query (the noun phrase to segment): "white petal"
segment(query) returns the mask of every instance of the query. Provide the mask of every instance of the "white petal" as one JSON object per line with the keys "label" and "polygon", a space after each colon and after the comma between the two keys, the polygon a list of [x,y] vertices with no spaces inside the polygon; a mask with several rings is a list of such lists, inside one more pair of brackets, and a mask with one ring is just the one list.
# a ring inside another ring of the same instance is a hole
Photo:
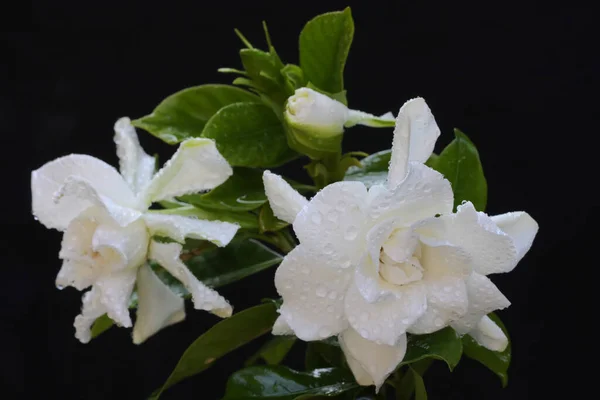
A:
{"label": "white petal", "polygon": [[407,347],[407,340],[406,335],[402,335],[394,345],[378,344],[372,341],[365,339],[353,329],[351,327],[339,335],[339,342],[350,367],[357,381],[361,385],[365,385],[375,384],[377,393],[383,384],[388,376],[394,371],[399,363],[403,360]]}
{"label": "white petal", "polygon": [[100,276],[129,267],[137,267],[145,261],[149,237],[143,221],[137,221],[124,228],[119,226],[100,208],[91,206],[79,216],[71,221],[63,237],[61,250],[58,256],[65,261],[56,279],[57,287],[73,286],[80,291],[93,284]]}
{"label": "white petal", "polygon": [[181,243],[185,242],[185,238],[191,238],[211,241],[221,247],[227,245],[233,238],[239,228],[239,225],[227,222],[217,221],[211,221],[177,215],[153,213],[148,212],[142,216],[146,224],[152,235],[167,236]]}
{"label": "white petal", "polygon": [[460,334],[465,334],[475,327],[482,317],[493,311],[503,309],[510,305],[509,301],[491,281],[490,279],[473,271],[470,277],[466,281],[467,293],[469,301],[469,306],[466,315],[460,319],[449,324]]}
{"label": "white petal", "polygon": [[517,251],[517,263],[528,252],[538,231],[538,224],[527,212],[511,212],[499,215],[492,216],[491,219],[503,232],[509,235],[512,239]]}
{"label": "white petal", "polygon": [[429,158],[433,151],[436,141],[440,134],[440,131],[430,109],[422,98],[416,98],[408,101],[402,106],[396,119],[388,179],[390,187],[394,187],[400,183],[405,177],[408,171],[408,163],[412,161],[423,163]]}
{"label": "white petal", "polygon": [[205,190],[211,189],[223,183],[233,174],[233,170],[216,148],[214,141],[203,138],[194,138],[183,141],[174,155],[154,176],[149,185],[141,196],[148,204],[173,197]]}
{"label": "white petal", "polygon": [[472,203],[468,202],[458,207],[457,214],[443,216],[438,218],[445,223],[444,239],[463,248],[472,258],[474,271],[486,275],[493,273],[509,272],[517,265],[517,251],[510,236],[499,229],[496,225],[486,214],[476,211]]}
{"label": "white petal", "polygon": [[144,189],[150,182],[154,173],[156,163],[154,158],[145,153],[140,144],[135,129],[131,124],[130,118],[122,117],[115,123],[114,128],[115,134],[114,138],[117,148],[117,155],[119,159],[120,172],[135,194],[138,193]]}
{"label": "white petal", "polygon": [[90,291],[86,292],[83,296],[81,314],[76,317],[74,324],[76,331],[75,336],[83,343],[89,342],[91,338],[91,327],[93,323],[97,318],[106,313],[117,325],[125,327],[131,327],[131,319],[129,313],[128,306],[135,282],[136,274],[136,269],[132,268],[121,271],[114,272],[108,275],[103,276],[98,279]]}
{"label": "white petal", "polygon": [[364,226],[365,222],[364,210],[367,193],[365,186],[360,182],[339,182],[329,185],[316,194],[297,216],[293,225],[294,230],[300,242],[313,252],[324,256],[319,259],[324,262],[323,266],[340,267],[344,268],[356,263],[364,250],[365,236]]}
{"label": "white petal", "polygon": [[351,326],[365,339],[381,342],[392,346],[406,331],[426,310],[426,293],[424,285],[418,282],[397,287],[400,297],[389,296],[374,303],[368,303],[360,293],[356,286],[352,284],[347,292],[345,302],[345,312]]}
{"label": "white petal", "polygon": [[275,285],[278,292],[283,298],[283,304],[279,311],[281,315],[299,338],[306,341],[319,340],[339,333],[347,327],[347,322],[344,316],[344,296],[352,275],[352,268],[331,268],[326,266],[324,261],[327,257],[310,252],[306,245],[301,244],[288,253],[275,273]]}
{"label": "white petal", "polygon": [[424,278],[430,281],[434,281],[443,277],[450,276],[462,279],[466,279],[472,273],[472,258],[464,249],[446,242],[428,240],[422,237],[421,254],[421,264],[425,270],[424,274]]}
{"label": "white petal", "polygon": [[479,321],[474,329],[468,333],[482,346],[492,351],[501,352],[505,350],[508,345],[508,339],[500,327],[486,315]]}
{"label": "white petal", "polygon": [[294,335],[294,332],[288,324],[283,316],[279,316],[276,320],[273,326],[272,330],[272,334],[275,335]]}
{"label": "white petal", "polygon": [[149,258],[158,262],[166,270],[183,284],[187,290],[191,293],[195,308],[208,311],[222,318],[231,316],[232,312],[232,307],[226,300],[215,291],[202,283],[192,274],[184,263],[179,258],[183,246],[176,243],[160,243],[152,241],[150,247],[149,254]]}
{"label": "white petal", "polygon": [[126,183],[116,169],[102,161],[88,155],[69,155],[49,162],[37,170],[33,171],[31,177],[32,203],[32,210],[35,217],[47,227],[62,230],[66,229],[70,221],[91,205],[89,201],[74,197],[66,198],[57,205],[54,201],[54,195],[60,188],[69,176],[74,176],[88,181],[99,195],[110,200],[114,203],[124,207],[135,208],[135,197]]}
{"label": "white petal", "polygon": [[369,190],[368,216],[375,222],[383,221],[392,218],[396,218],[398,224],[410,225],[423,219],[433,217],[437,214],[444,214],[451,213],[453,208],[453,194],[450,183],[438,172],[420,163],[410,163],[410,168],[405,180],[389,189],[380,185],[374,185]]}
{"label": "white petal", "polygon": [[136,283],[138,298],[137,316],[133,332],[133,343],[140,344],[163,328],[181,321],[185,319],[185,315],[184,300],[176,294],[166,285],[161,281],[146,263],[138,270]]}
{"label": "white petal", "polygon": [[297,215],[309,201],[294,189],[281,177],[266,170],[263,174],[263,180],[266,194],[274,214],[278,218],[289,223],[293,223]]}
{"label": "white petal", "polygon": [[427,292],[427,310],[408,330],[409,333],[418,334],[425,334],[434,332],[444,328],[449,325],[452,321],[459,319],[467,313],[468,307],[468,298],[466,286],[463,279],[450,276],[446,276],[433,281],[425,279],[425,285]]}

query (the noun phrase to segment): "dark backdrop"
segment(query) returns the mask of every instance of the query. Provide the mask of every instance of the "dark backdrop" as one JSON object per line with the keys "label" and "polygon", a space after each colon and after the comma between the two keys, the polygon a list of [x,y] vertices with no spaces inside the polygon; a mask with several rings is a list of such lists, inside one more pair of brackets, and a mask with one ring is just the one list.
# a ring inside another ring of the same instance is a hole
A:
{"label": "dark backdrop", "polygon": [[[275,45],[284,61],[297,62],[297,37],[304,23],[318,13],[343,8],[344,3],[330,2],[203,2],[177,6],[166,2],[132,4],[75,2],[27,3],[4,15],[4,28],[30,30],[25,33],[3,33],[0,40],[0,126],[2,133],[3,188],[3,248],[2,313],[2,389],[18,398],[33,396],[91,399],[112,398],[144,398],[165,379],[186,347],[218,319],[203,312],[188,311],[188,320],[164,331],[137,348],[126,329],[112,329],[86,346],[74,339],[72,321],[79,311],[81,294],[73,289],[55,290],[53,281],[59,268],[60,233],[46,230],[30,216],[29,172],[45,162],[72,152],[90,154],[116,165],[112,128],[117,117],[146,115],[164,97],[187,86],[213,82],[228,83],[230,76],[217,74],[217,67],[240,67],[237,51],[242,46],[232,31],[237,26],[256,46],[264,46],[260,22],[266,18]],[[350,106],[373,113],[396,112],[405,100],[418,95],[426,98],[442,130],[437,152],[452,139],[452,127],[463,129],[478,146],[489,185],[489,214],[526,209],[542,227],[530,252],[511,274],[493,279],[513,304],[500,314],[514,338],[509,387],[504,390],[489,370],[465,359],[452,375],[441,364],[427,372],[426,383],[432,399],[493,399],[562,398],[561,394],[578,386],[565,377],[572,368],[574,340],[567,340],[567,325],[578,326],[570,310],[576,286],[586,278],[576,271],[595,269],[580,244],[593,238],[588,222],[597,201],[591,187],[597,179],[586,151],[593,147],[597,120],[587,94],[597,83],[598,65],[592,40],[593,11],[583,8],[518,7],[445,5],[366,1],[352,8],[357,29],[345,76]],[[169,390],[163,398],[213,399],[222,395],[226,377],[257,347],[258,342],[216,363],[212,369]],[[219,291],[240,310],[274,294],[271,270]],[[392,131],[355,128],[346,132],[345,149],[372,152],[390,147]],[[140,131],[142,146],[166,160],[174,149]],[[296,348],[291,365],[301,365],[301,348]]]}

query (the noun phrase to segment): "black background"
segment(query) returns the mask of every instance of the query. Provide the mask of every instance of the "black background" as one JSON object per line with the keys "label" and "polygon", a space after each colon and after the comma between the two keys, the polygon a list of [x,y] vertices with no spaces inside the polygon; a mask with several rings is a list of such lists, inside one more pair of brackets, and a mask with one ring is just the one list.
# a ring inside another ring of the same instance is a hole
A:
{"label": "black background", "polygon": [[[598,178],[591,153],[594,147],[598,118],[593,110],[599,68],[592,30],[594,12],[588,7],[555,8],[492,3],[480,5],[366,1],[352,7],[357,30],[344,77],[351,107],[377,114],[397,110],[409,97],[424,96],[443,131],[436,152],[451,140],[453,126],[465,131],[479,148],[489,186],[489,214],[526,209],[541,225],[532,250],[512,273],[493,279],[513,304],[500,314],[513,336],[513,357],[508,388],[502,389],[496,377],[480,365],[465,359],[451,375],[441,363],[428,372],[425,379],[431,399],[494,399],[561,398],[579,386],[566,375],[582,368],[573,363],[577,341],[566,337],[580,334],[572,306],[578,285],[598,266],[583,250],[593,237],[590,219],[598,201],[592,188]],[[186,347],[218,318],[188,308],[188,320],[164,331],[137,348],[131,343],[128,329],[112,329],[86,346],[75,340],[72,320],[79,311],[81,294],[73,289],[55,290],[54,278],[59,268],[60,233],[46,230],[30,216],[29,172],[56,157],[72,153],[91,154],[116,166],[112,127],[118,116],[145,116],[162,98],[185,87],[210,82],[228,83],[231,76],[216,73],[219,66],[240,67],[237,50],[242,47],[232,30],[239,27],[254,45],[265,48],[260,21],[268,21],[274,44],[284,61],[297,63],[297,37],[304,23],[319,13],[343,8],[347,3],[323,1],[314,4],[298,0],[293,2],[233,2],[151,3],[83,2],[21,3],[18,9],[3,13],[3,29],[30,30],[25,33],[3,33],[0,37],[0,123],[2,143],[3,183],[2,254],[10,257],[2,263],[2,361],[2,390],[10,399],[28,396],[92,399],[111,398],[143,398],[163,382]],[[222,395],[226,378],[259,345],[259,341],[217,362],[213,368],[167,391],[163,398],[214,399]],[[240,310],[275,294],[270,270],[219,291]],[[352,129],[346,132],[344,149],[374,152],[391,146],[391,130]],[[140,131],[142,144],[150,154],[158,152],[164,162],[174,149]],[[306,181],[298,163],[282,172]],[[291,366],[300,366],[302,349],[299,345],[291,358]]]}

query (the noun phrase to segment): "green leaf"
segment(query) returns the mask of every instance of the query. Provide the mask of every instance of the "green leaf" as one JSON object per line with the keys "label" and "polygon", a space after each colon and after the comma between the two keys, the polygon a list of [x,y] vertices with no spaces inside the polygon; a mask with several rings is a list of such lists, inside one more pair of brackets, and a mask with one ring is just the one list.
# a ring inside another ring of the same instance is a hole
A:
{"label": "green leaf", "polygon": [[[265,246],[257,240],[244,238],[236,238],[225,247],[208,246],[198,254],[187,257],[184,261],[188,268],[200,281],[209,286],[215,288],[232,283],[278,264],[282,261],[282,256]],[[167,284],[175,293],[188,294],[181,282],[163,269],[154,264],[153,268],[161,280]]]}
{"label": "green leaf", "polygon": [[306,83],[302,69],[298,66],[294,64],[288,64],[283,67],[280,72],[283,77],[288,91],[288,95],[290,96],[294,93],[296,89],[301,88],[306,86]]}
{"label": "green leaf", "polygon": [[429,358],[437,359],[446,362],[450,370],[454,369],[460,360],[462,353],[462,343],[459,335],[451,327],[447,327],[431,334],[421,335],[410,335],[408,338],[407,352],[403,360],[398,366],[406,365]]}
{"label": "green leaf", "polygon": [[257,306],[247,309],[219,322],[193,342],[184,353],[172,373],[163,385],[150,398],[157,400],[163,391],[184,379],[200,373],[213,365],[214,361],[241,346],[270,331],[278,314],[273,304],[262,304]]}
{"label": "green leaf", "polygon": [[298,372],[283,366],[252,366],[236,372],[229,378],[223,400],[275,399],[280,400],[291,400],[306,396],[334,396],[359,387],[352,376],[348,371],[332,368],[320,369],[308,372]]}
{"label": "green leaf", "polygon": [[109,318],[107,314],[104,314],[97,319],[96,319],[92,326],[91,331],[91,339],[95,338],[103,333],[113,326],[114,322]]}
{"label": "green leaf", "polygon": [[287,222],[280,220],[274,216],[273,211],[269,203],[265,203],[262,207],[260,211],[258,220],[260,233],[271,232],[279,231],[289,225]]}
{"label": "green leaf", "polygon": [[387,149],[370,155],[360,161],[361,166],[350,166],[347,170],[344,179],[346,181],[359,181],[364,183],[368,187],[378,184],[384,183],[388,175],[388,169],[391,156],[391,149]]}
{"label": "green leaf", "polygon": [[454,194],[455,208],[464,201],[471,201],[476,209],[480,211],[484,211],[486,206],[487,198],[487,185],[477,149],[467,136],[459,130],[454,129],[455,139],[441,152],[439,156],[431,158],[428,162],[429,166],[443,174],[451,183]]}
{"label": "green leaf", "polygon": [[[160,214],[165,214],[186,216],[213,221],[216,220],[226,222],[237,223],[241,228],[246,229],[254,230],[258,229],[258,218],[253,214],[246,212],[230,211],[225,209],[223,210],[212,210],[199,204],[194,206],[185,205],[183,206],[173,207],[163,210],[151,211]],[[168,203],[160,202],[169,205],[174,205],[174,203]]]}
{"label": "green leaf", "polygon": [[349,6],[344,11],[327,13],[315,17],[304,26],[299,38],[300,66],[304,72],[305,79],[321,89],[330,93],[338,93],[344,89],[343,78],[343,72],[353,38],[354,32],[354,24]]}
{"label": "green leaf", "polygon": [[230,85],[214,84],[208,84],[184,89],[164,99],[154,110],[151,114],[132,121],[133,125],[149,132],[153,135],[170,144],[176,144],[190,137],[197,137],[201,135],[207,121],[219,110],[223,107],[231,104],[241,102],[260,103],[260,98],[245,90]]}
{"label": "green leaf", "polygon": [[319,368],[326,368],[330,367],[347,368],[346,364],[345,357],[336,339],[333,338],[321,341],[312,341],[307,343],[307,347],[305,355],[305,366],[307,370],[311,370]]}
{"label": "green leaf", "polygon": [[224,183],[209,192],[205,194],[192,194],[179,197],[180,200],[203,208],[216,210],[245,211],[253,210],[262,206],[267,200],[262,179],[263,172],[257,169],[241,168],[234,168],[234,174]]}
{"label": "green leaf", "polygon": [[488,349],[480,345],[469,335],[464,335],[462,339],[464,351],[466,356],[481,363],[496,374],[501,380],[503,387],[506,387],[508,383],[508,376],[507,372],[511,359],[511,345],[509,336],[505,326],[496,314],[492,313],[488,315],[502,330],[509,339],[509,343],[506,349],[502,352],[496,352]]}
{"label": "green leaf", "polygon": [[235,166],[258,167],[273,167],[278,166],[298,156],[288,147],[286,135],[282,123],[270,108],[264,104],[250,103],[235,103],[221,109],[207,121],[202,134],[203,137],[214,139],[218,149],[231,165]]}
{"label": "green leaf", "polygon": [[413,368],[409,368],[410,371],[412,375],[414,381],[415,395],[415,400],[427,400],[427,394],[423,379]]}
{"label": "green leaf", "polygon": [[249,366],[255,364],[260,359],[264,360],[269,365],[276,365],[280,364],[289,352],[296,341],[296,337],[292,336],[275,336],[268,341],[251,357],[245,362],[245,366]]}
{"label": "green leaf", "polygon": [[285,79],[281,72],[285,67],[279,58],[272,45],[269,52],[265,52],[256,48],[240,50],[240,56],[243,65],[252,83],[252,86],[267,97],[262,99],[278,112],[282,109],[284,103],[288,96]]}

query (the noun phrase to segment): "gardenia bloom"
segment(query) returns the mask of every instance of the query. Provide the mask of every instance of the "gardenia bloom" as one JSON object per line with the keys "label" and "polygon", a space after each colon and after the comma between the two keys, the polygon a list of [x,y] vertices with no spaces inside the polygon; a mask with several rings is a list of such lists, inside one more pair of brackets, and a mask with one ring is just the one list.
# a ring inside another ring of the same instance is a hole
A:
{"label": "gardenia bloom", "polygon": [[[183,300],[158,278],[145,261],[152,258],[182,283],[191,294],[196,309],[204,309],[222,317],[231,316],[232,308],[223,297],[197,280],[179,258],[185,237],[209,240],[222,247],[228,244],[238,229],[237,225],[225,222],[203,220],[148,210],[152,203],[185,194],[214,188],[224,182],[232,173],[232,169],[211,140],[199,138],[185,140],[171,159],[154,175],[155,159],[144,152],[140,145],[135,131],[128,118],[120,118],[115,125],[115,139],[121,172],[104,162],[91,156],[73,154],[53,160],[32,173],[31,181],[33,214],[44,226],[65,232],[59,257],[64,261],[56,280],[57,287],[73,286],[80,291],[92,286],[83,296],[81,314],[75,318],[76,337],[85,344],[91,339],[91,326],[96,319],[105,314],[120,326],[132,327],[128,308],[134,285],[137,289],[138,309],[133,335],[134,344],[140,343],[164,327],[182,320],[185,316]],[[160,243],[150,239],[155,235],[171,238],[180,243]]]}
{"label": "gardenia bloom", "polygon": [[370,126],[389,126],[394,120],[393,115],[388,113],[380,117],[360,111],[350,109],[342,103],[316,91],[306,87],[297,89],[292,97],[289,98],[286,104],[285,117],[290,126],[306,131],[318,137],[327,137],[336,136],[342,134],[345,127],[350,127],[359,124]]}
{"label": "gardenia bloom", "polygon": [[530,247],[537,230],[537,224],[527,213],[517,212],[491,217],[476,211],[469,201],[452,213],[454,199],[450,184],[441,174],[423,164],[430,156],[440,132],[430,110],[422,98],[416,98],[405,103],[397,117],[387,182],[367,188],[360,182],[337,182],[326,187],[308,201],[295,191],[280,177],[266,171],[263,179],[271,207],[278,218],[292,223],[300,244],[287,255],[276,272],[275,285],[283,300],[279,318],[273,329],[274,334],[293,334],[305,341],[321,340],[336,334],[357,381],[363,385],[375,384],[378,389],[403,358],[407,347],[406,333],[426,334],[451,326],[461,334],[469,333],[482,345],[497,351],[506,348],[507,338],[486,314],[507,307],[510,303],[485,275],[511,271]]}

